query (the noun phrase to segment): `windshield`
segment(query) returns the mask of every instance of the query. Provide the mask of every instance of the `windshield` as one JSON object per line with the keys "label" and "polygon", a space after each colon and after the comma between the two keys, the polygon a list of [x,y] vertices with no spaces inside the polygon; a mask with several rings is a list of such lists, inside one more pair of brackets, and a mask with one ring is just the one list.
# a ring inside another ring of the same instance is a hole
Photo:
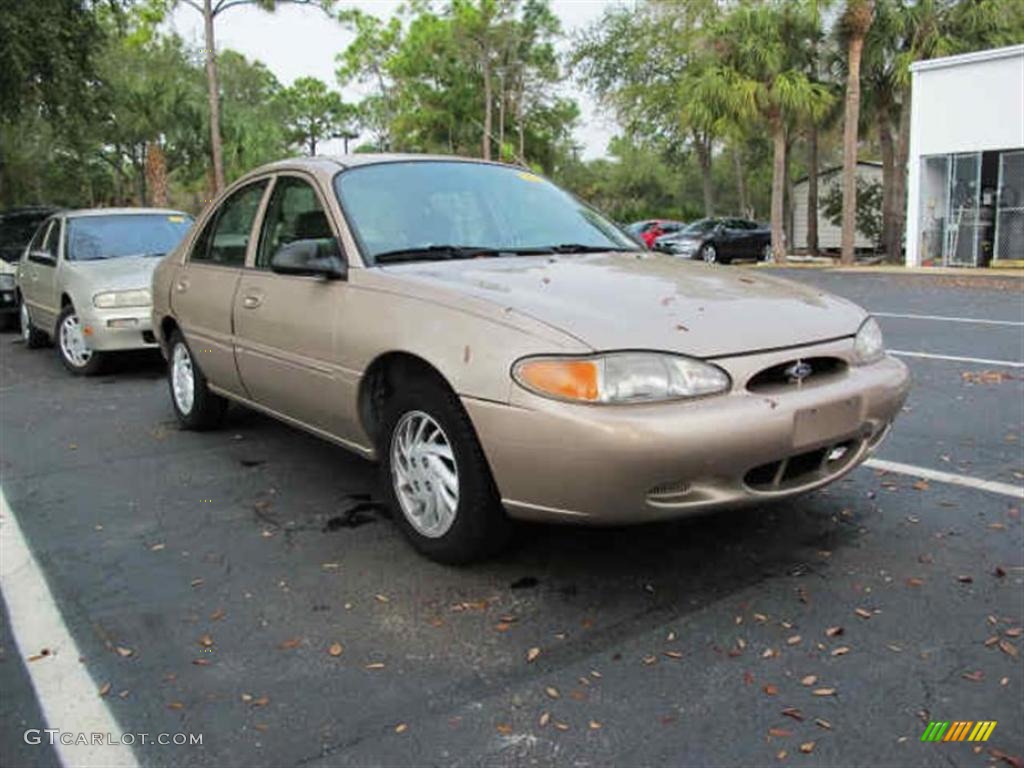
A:
{"label": "windshield", "polygon": [[345,170],[336,177],[336,191],[369,265],[376,264],[378,255],[415,254],[429,258],[464,257],[536,251],[585,252],[589,250],[638,250],[637,244],[603,216],[544,179],[518,168],[466,162],[417,161],[374,165]]}
{"label": "windshield", "polygon": [[161,256],[173,249],[187,233],[193,221],[187,214],[116,214],[71,218],[68,222],[67,245],[67,259],[71,261],[89,261],[131,256]]}
{"label": "windshield", "polygon": [[711,219],[705,219],[694,222],[681,231],[688,233],[702,233],[712,230],[717,224],[719,220]]}

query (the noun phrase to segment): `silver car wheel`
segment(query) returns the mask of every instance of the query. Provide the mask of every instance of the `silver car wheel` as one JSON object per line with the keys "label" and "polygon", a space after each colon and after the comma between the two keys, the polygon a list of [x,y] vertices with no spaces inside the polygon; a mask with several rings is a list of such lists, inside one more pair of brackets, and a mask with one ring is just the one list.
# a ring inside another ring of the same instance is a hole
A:
{"label": "silver car wheel", "polygon": [[172,355],[171,368],[171,377],[172,389],[175,402],[180,412],[185,415],[189,414],[193,407],[195,395],[195,376],[190,354],[185,344],[179,342],[174,348]]}
{"label": "silver car wheel", "polygon": [[428,538],[439,538],[448,532],[455,520],[459,498],[459,486],[458,469],[450,441],[441,426],[427,413],[420,411],[409,411],[402,416],[394,428],[391,439],[391,473],[394,490],[404,516],[417,532]]}
{"label": "silver car wheel", "polygon": [[762,256],[764,262],[769,262],[773,260],[773,253],[772,246],[769,244],[764,246]]}
{"label": "silver car wheel", "polygon": [[701,253],[704,263],[713,264],[717,262],[717,251],[714,245],[708,244],[702,248]]}
{"label": "silver car wheel", "polygon": [[76,314],[72,313],[66,316],[61,324],[59,335],[60,350],[65,359],[74,367],[81,368],[87,365],[93,354],[86,343],[81,324]]}
{"label": "silver car wheel", "polygon": [[29,312],[25,303],[22,299],[19,310],[20,320],[20,329],[22,338],[26,344],[28,343],[31,335],[31,322]]}

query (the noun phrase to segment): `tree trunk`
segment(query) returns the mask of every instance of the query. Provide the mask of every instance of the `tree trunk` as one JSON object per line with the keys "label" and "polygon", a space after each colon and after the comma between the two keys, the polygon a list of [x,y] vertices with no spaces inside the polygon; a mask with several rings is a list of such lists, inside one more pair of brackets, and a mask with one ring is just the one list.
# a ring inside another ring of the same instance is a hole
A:
{"label": "tree trunk", "polygon": [[219,194],[225,186],[225,182],[222,153],[222,143],[220,123],[220,110],[219,89],[215,49],[214,18],[210,0],[204,0],[203,14],[204,18],[205,44],[205,64],[207,79],[210,116],[210,128],[211,156],[213,167],[214,193]]}
{"label": "tree trunk", "polygon": [[806,242],[807,252],[812,256],[819,256],[818,227],[818,171],[819,167],[818,150],[818,129],[816,125],[812,124],[809,129],[807,137],[807,146],[808,152],[807,161],[808,165],[807,176],[808,180],[807,201],[807,225]]}
{"label": "tree trunk", "polygon": [[860,65],[864,40],[863,35],[856,35],[850,38],[848,53],[848,74],[846,91],[844,126],[843,163],[843,183],[841,258],[842,263],[848,265],[853,264],[855,260],[856,216],[856,198],[858,127],[860,100]]}
{"label": "tree trunk", "polygon": [[732,153],[736,180],[738,203],[740,214],[752,219],[752,214],[748,209],[747,195],[741,146],[735,146]]}
{"label": "tree trunk", "polygon": [[310,157],[315,157],[317,149],[317,138],[315,134],[311,134],[309,138],[309,143]]}
{"label": "tree trunk", "polygon": [[795,197],[790,161],[794,139],[794,132],[787,130],[785,153],[786,161],[784,165],[784,222],[785,242],[788,246],[794,242],[794,234],[793,230]]}
{"label": "tree trunk", "polygon": [[524,113],[525,87],[521,80],[516,104],[517,114],[518,146],[518,162],[525,165],[525,136]]}
{"label": "tree trunk", "polygon": [[904,94],[900,109],[898,136],[894,149],[894,160],[892,194],[892,224],[890,232],[890,239],[886,244],[887,253],[897,261],[901,261],[907,214],[907,163],[909,151],[910,116],[910,104],[912,95],[908,87]]}
{"label": "tree trunk", "polygon": [[492,114],[493,90],[489,51],[484,47],[483,55],[484,105],[484,114],[482,142],[482,156],[484,160],[491,160],[491,152]]}
{"label": "tree trunk", "polygon": [[887,105],[883,105],[878,109],[877,126],[882,164],[882,221],[881,242],[885,250],[887,260],[893,260],[895,256],[890,250],[892,239],[893,213],[893,185],[895,178],[894,149],[891,119]]}
{"label": "tree trunk", "polygon": [[712,172],[711,142],[706,137],[698,136],[694,141],[702,177],[702,186],[705,217],[710,217],[714,215],[714,196]]}
{"label": "tree trunk", "polygon": [[786,135],[785,126],[780,116],[772,119],[773,143],[773,167],[771,197],[771,238],[774,262],[782,264],[786,261],[786,247],[784,229],[784,208],[786,149]]}
{"label": "tree trunk", "polygon": [[166,157],[158,139],[148,142],[146,153],[145,168],[148,193],[148,205],[155,207],[167,207],[169,203],[168,183]]}
{"label": "tree trunk", "polygon": [[506,99],[505,78],[502,74],[500,81],[500,86],[498,102],[499,121],[498,128],[498,159],[504,163],[505,111],[506,113]]}

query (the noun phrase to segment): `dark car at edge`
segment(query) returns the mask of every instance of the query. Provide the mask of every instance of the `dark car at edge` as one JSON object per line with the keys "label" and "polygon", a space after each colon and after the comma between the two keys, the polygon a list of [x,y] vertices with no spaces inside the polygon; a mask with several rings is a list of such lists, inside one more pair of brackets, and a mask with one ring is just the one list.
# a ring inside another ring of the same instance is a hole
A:
{"label": "dark car at edge", "polygon": [[689,258],[699,258],[708,263],[728,263],[737,259],[769,260],[771,256],[771,233],[767,226],[753,221],[737,218],[706,218],[694,222],[678,232],[660,237],[654,243],[654,249],[667,253]]}

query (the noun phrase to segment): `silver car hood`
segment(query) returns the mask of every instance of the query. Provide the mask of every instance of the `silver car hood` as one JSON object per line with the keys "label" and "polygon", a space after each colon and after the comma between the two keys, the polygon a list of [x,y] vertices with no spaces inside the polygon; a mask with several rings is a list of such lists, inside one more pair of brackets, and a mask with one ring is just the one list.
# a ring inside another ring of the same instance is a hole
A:
{"label": "silver car hood", "polygon": [[150,288],[153,273],[161,259],[154,257],[121,257],[94,261],[65,262],[65,274],[68,280],[74,283],[76,288],[94,293],[102,291]]}

